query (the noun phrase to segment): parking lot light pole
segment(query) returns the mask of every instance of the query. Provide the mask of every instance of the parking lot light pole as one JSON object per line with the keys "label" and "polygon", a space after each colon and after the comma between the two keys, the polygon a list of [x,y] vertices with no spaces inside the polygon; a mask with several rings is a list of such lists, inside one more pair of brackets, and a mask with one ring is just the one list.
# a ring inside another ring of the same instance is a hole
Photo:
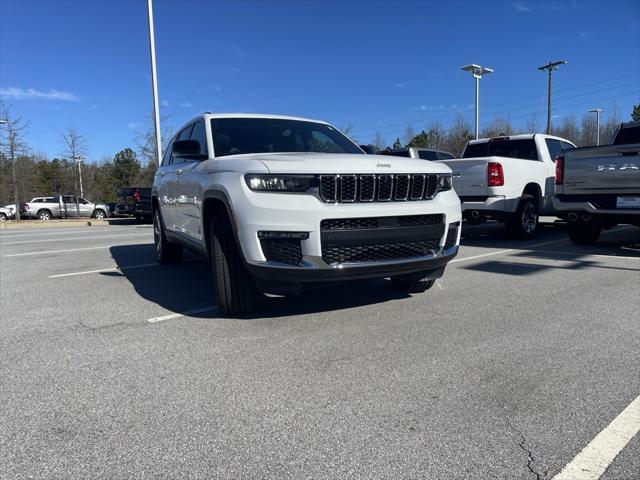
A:
{"label": "parking lot light pole", "polygon": [[600,146],[600,114],[603,110],[599,108],[594,109],[588,111],[591,113],[596,113],[596,125],[597,129],[596,138],[596,145]]}
{"label": "parking lot light pole", "polygon": [[471,64],[460,68],[463,70],[471,72],[475,80],[475,139],[479,139],[479,81],[482,77],[482,75],[492,73],[495,71],[493,69],[474,64]]}
{"label": "parking lot light pole", "polygon": [[160,159],[162,154],[161,149],[161,142],[160,119],[158,95],[156,60],[153,9],[152,0],[147,0],[148,12],[148,27],[149,33],[150,53],[151,73],[154,109],[154,123],[156,142],[156,156],[157,165],[160,166]]}
{"label": "parking lot light pole", "polygon": [[546,132],[549,136],[551,134],[552,126],[551,122],[552,112],[552,74],[554,70],[557,70],[559,65],[566,64],[567,62],[563,60],[552,62],[537,68],[542,71],[547,70],[548,72],[548,100],[547,123],[547,127]]}

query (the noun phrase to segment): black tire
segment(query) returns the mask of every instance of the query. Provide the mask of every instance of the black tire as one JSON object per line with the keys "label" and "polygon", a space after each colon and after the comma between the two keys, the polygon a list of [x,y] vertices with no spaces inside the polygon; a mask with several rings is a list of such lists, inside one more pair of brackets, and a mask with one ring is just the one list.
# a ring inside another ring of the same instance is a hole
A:
{"label": "black tire", "polygon": [[52,215],[50,211],[45,209],[38,211],[37,216],[38,219],[42,221],[47,221],[51,219],[52,217]]}
{"label": "black tire", "polygon": [[214,283],[214,293],[218,310],[224,315],[230,315],[247,313],[253,308],[258,292],[253,280],[245,268],[238,248],[236,244],[233,232],[229,220],[226,216],[217,216],[212,219],[209,231],[210,253]]}
{"label": "black tire", "polygon": [[135,218],[137,223],[143,223],[143,217],[141,216],[136,216]]}
{"label": "black tire", "polygon": [[574,222],[570,222],[568,225],[568,229],[569,237],[575,245],[589,245],[594,244],[597,242],[602,231],[602,226],[599,222],[592,220],[588,221],[578,220]]}
{"label": "black tire", "polygon": [[156,258],[159,263],[164,265],[177,263],[181,261],[183,254],[183,247],[177,244],[171,243],[167,240],[165,233],[164,226],[159,210],[160,209],[155,210],[153,219],[154,241],[155,246]]}
{"label": "black tire", "polygon": [[98,220],[102,220],[106,218],[107,216],[105,211],[101,209],[96,209],[95,211],[94,209],[93,217]]}
{"label": "black tire", "polygon": [[538,224],[539,215],[538,210],[538,202],[536,198],[530,195],[524,194],[520,201],[516,213],[506,223],[506,228],[507,232],[512,238],[519,239],[531,239],[535,234]]}
{"label": "black tire", "polygon": [[392,286],[397,290],[403,293],[410,294],[422,293],[431,288],[435,284],[435,280],[422,280],[419,275],[412,275],[391,277]]}
{"label": "black tire", "polygon": [[4,221],[8,220],[8,218],[6,214],[2,212],[0,212],[0,221]]}

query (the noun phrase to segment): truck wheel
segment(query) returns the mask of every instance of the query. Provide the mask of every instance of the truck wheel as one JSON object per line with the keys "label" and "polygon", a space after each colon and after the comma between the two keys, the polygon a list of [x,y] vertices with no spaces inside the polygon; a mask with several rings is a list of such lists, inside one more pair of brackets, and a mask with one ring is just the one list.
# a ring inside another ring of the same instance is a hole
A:
{"label": "truck wheel", "polygon": [[183,246],[168,242],[165,234],[163,222],[158,208],[154,213],[153,221],[154,239],[156,258],[160,264],[173,264],[181,261],[183,253]]}
{"label": "truck wheel", "polygon": [[507,233],[512,237],[518,239],[528,239],[533,237],[538,225],[538,203],[536,198],[530,195],[523,195],[519,203],[517,211],[511,219],[507,221],[506,225]]}
{"label": "truck wheel", "polygon": [[253,281],[243,265],[241,255],[236,244],[229,220],[226,216],[215,216],[210,224],[210,234],[209,238],[212,269],[215,284],[214,289],[215,298],[219,311],[223,314],[240,314],[249,312],[253,307],[257,294],[257,290]]}
{"label": "truck wheel", "polygon": [[598,240],[602,230],[602,226],[599,222],[591,220],[589,221],[577,220],[579,221],[572,222],[568,224],[568,229],[569,237],[576,245],[587,245],[596,243]]}
{"label": "truck wheel", "polygon": [[0,213],[0,221],[6,221],[7,219],[7,215],[5,213],[1,212]]}
{"label": "truck wheel", "polygon": [[94,218],[98,220],[103,220],[105,217],[106,219],[106,214],[103,210],[99,209],[94,211]]}
{"label": "truck wheel", "polygon": [[399,276],[391,277],[392,286],[397,290],[403,293],[411,294],[422,293],[431,288],[435,284],[435,280],[423,280],[418,277],[420,276],[412,275],[408,275],[406,276]]}
{"label": "truck wheel", "polygon": [[52,217],[52,215],[50,211],[48,210],[41,210],[37,213],[37,217],[39,220],[46,221],[50,220]]}

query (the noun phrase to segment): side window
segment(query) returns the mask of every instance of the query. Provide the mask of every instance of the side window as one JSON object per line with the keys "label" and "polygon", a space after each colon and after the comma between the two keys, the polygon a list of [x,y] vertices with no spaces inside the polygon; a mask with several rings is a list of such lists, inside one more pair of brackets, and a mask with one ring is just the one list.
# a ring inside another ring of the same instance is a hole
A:
{"label": "side window", "polygon": [[169,141],[166,148],[165,149],[164,154],[162,160],[162,165],[165,166],[170,164],[171,162],[171,152],[172,144],[175,138],[175,137]]}
{"label": "side window", "polygon": [[63,195],[63,202],[66,203],[70,204],[71,203],[75,204],[75,197],[69,195],[65,195],[64,197]]}
{"label": "side window", "polygon": [[207,144],[206,137],[205,126],[203,121],[199,121],[194,124],[193,129],[191,133],[190,139],[197,140],[200,144],[200,153],[207,155]]}
{"label": "side window", "polygon": [[[176,140],[180,141],[181,140],[188,140],[190,136],[190,135],[193,125],[189,125],[181,131],[180,132],[177,137]],[[186,161],[182,158],[176,158],[172,156],[171,163],[172,164],[181,164],[185,162]]]}
{"label": "side window", "polygon": [[561,143],[559,140],[547,138],[545,141],[552,161],[555,160],[555,159],[560,152],[562,148]]}
{"label": "side window", "polygon": [[562,150],[568,150],[576,148],[571,144],[567,142],[564,142],[560,141],[560,143]]}
{"label": "side window", "polygon": [[434,161],[432,160],[437,160],[437,156],[436,152],[428,151],[421,151],[423,150],[417,152],[420,159]]}
{"label": "side window", "polygon": [[443,160],[456,159],[454,158],[456,157],[451,154],[446,153],[442,152],[437,152],[438,161],[439,160]]}

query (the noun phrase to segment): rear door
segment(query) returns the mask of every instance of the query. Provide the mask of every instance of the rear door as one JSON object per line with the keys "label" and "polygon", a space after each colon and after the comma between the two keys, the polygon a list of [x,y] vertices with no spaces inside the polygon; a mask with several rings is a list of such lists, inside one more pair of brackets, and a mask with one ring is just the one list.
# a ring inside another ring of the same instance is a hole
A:
{"label": "rear door", "polygon": [[[203,189],[201,182],[203,161],[186,159],[181,168],[182,171],[176,183],[178,187],[179,209],[179,215],[181,219],[181,226],[186,234],[197,239],[202,239],[203,235],[202,229],[201,216]],[[208,155],[206,132],[204,121],[198,120],[194,125],[190,135],[190,140],[197,140],[200,144],[200,154]]]}

